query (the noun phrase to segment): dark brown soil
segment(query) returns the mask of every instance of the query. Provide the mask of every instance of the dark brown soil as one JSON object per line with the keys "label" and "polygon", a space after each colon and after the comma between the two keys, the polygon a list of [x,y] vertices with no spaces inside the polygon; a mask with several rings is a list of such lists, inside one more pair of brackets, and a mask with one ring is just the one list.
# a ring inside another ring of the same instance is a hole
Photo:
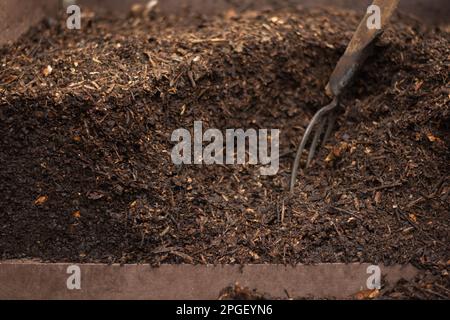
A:
{"label": "dark brown soil", "polygon": [[[237,13],[230,11],[219,17],[166,17],[153,13],[151,19],[133,18],[117,21],[91,17],[79,32],[64,29],[64,23],[45,23],[25,36],[17,44],[0,49],[0,259],[37,258],[47,261],[146,263],[303,263],[336,262],[411,263],[427,271],[431,278],[423,276],[415,285],[424,298],[449,296],[449,243],[450,141],[449,34],[439,29],[425,30],[411,18],[397,17],[343,101],[342,111],[334,134],[309,171],[300,175],[294,197],[287,192],[293,154],[314,111],[329,102],[324,89],[332,70],[346,46],[360,18],[349,11],[305,10]],[[281,169],[275,177],[261,177],[257,166],[174,166],[170,159],[172,131],[178,128],[191,128],[198,119],[210,128],[277,128],[281,130]],[[410,297],[407,289],[391,293]]]}

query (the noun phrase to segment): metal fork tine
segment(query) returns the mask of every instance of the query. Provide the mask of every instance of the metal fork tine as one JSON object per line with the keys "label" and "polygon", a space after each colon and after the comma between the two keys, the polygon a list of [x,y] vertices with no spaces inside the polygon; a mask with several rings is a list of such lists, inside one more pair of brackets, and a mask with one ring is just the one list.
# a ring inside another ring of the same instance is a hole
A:
{"label": "metal fork tine", "polygon": [[320,117],[318,117],[318,113],[316,113],[316,114],[311,121],[306,130],[301,142],[299,149],[298,149],[294,163],[293,170],[292,172],[290,186],[291,184],[291,192],[293,192],[296,179],[300,163],[301,157],[305,148],[307,142],[314,126]]}
{"label": "metal fork tine", "polygon": [[[321,121],[319,129],[319,133],[315,145],[320,137],[320,134],[323,129],[324,122],[322,118],[326,116],[329,112],[334,110],[338,105],[338,100],[336,97],[330,104],[326,106],[321,109],[315,114],[307,128],[303,137],[299,148],[298,148],[296,156],[294,162],[293,167],[290,184],[290,192],[293,193],[300,163],[301,157],[302,155],[308,140],[312,132],[315,125],[320,121]],[[313,146],[316,139],[314,137]],[[312,150],[314,152],[315,150],[315,146]]]}
{"label": "metal fork tine", "polygon": [[322,147],[325,146],[326,142],[330,136],[335,123],[337,117],[335,112],[331,112],[333,113],[329,115],[328,120],[328,124],[324,138],[322,142]]}
{"label": "metal fork tine", "polygon": [[319,124],[310,147],[310,148],[306,165],[305,169],[306,168],[308,168],[314,156],[320,137],[323,132],[325,125],[328,121],[327,122],[328,118],[324,117],[326,118],[322,118]]}

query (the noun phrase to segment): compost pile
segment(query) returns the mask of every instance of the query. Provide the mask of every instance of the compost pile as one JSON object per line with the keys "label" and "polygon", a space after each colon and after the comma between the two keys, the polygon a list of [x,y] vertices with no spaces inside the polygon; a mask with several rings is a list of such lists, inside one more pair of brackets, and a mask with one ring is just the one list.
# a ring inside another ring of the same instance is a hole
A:
{"label": "compost pile", "polygon": [[[394,296],[448,296],[449,236],[449,99],[449,34],[441,30],[423,30],[419,23],[407,17],[396,17],[391,29],[382,38],[366,66],[344,99],[336,130],[307,172],[302,172],[293,195],[287,192],[292,160],[304,130],[315,111],[330,101],[323,88],[361,18],[352,12],[321,9],[298,9],[239,13],[229,11],[217,17],[187,16],[168,17],[154,12],[148,17],[133,16],[120,20],[91,16],[84,18],[82,31],[65,29],[65,20],[49,21],[32,30],[17,43],[0,49],[0,251],[2,259],[38,258],[47,261],[142,263],[212,263],[315,263],[335,262],[412,263],[426,272],[410,288],[390,293]],[[177,128],[193,129],[194,121],[201,121],[206,128],[280,129],[281,168],[276,176],[260,176],[259,166],[199,165],[173,166],[171,134]]]}

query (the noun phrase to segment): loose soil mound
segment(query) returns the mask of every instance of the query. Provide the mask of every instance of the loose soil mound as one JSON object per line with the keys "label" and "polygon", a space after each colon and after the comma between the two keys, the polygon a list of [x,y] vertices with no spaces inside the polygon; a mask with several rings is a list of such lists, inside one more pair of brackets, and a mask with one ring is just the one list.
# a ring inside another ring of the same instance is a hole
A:
{"label": "loose soil mound", "polygon": [[[333,69],[361,18],[349,11],[305,10],[230,13],[217,17],[165,17],[155,14],[149,19],[133,18],[117,21],[92,17],[79,32],[64,29],[64,24],[45,24],[23,37],[18,44],[0,49],[0,238],[1,259],[32,257],[50,261],[169,263],[304,263],[335,262],[412,263],[433,273],[448,295],[449,231],[449,67],[449,34],[439,30],[425,30],[412,19],[397,17],[345,98],[336,131],[309,171],[301,174],[293,197],[287,191],[293,155],[313,112],[330,101],[323,90]],[[173,166],[170,156],[172,131],[178,128],[193,128],[193,122],[202,120],[206,128],[280,128],[281,168],[277,176],[261,177],[257,166]]]}

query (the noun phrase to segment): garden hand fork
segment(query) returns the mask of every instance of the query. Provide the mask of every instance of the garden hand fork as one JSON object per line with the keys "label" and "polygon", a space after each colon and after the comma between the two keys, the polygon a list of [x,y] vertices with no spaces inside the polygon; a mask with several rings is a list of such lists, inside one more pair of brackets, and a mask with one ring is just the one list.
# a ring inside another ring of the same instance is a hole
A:
{"label": "garden hand fork", "polygon": [[[397,7],[400,0],[374,0],[371,7],[375,11],[367,13],[358,27],[349,44],[344,54],[339,61],[332,74],[326,87],[327,94],[333,98],[332,102],[318,111],[312,119],[306,130],[296,155],[293,167],[290,184],[290,191],[293,193],[302,154],[315,126],[316,130],[312,140],[306,164],[306,168],[309,166],[314,156],[317,146],[327,123],[327,128],[324,135],[322,146],[328,138],[332,130],[336,117],[336,110],[339,105],[339,99],[343,91],[349,84],[370,54],[374,43],[384,31],[387,24]],[[379,14],[381,19],[381,25],[377,27],[372,27],[368,19],[372,19],[374,14]]]}

